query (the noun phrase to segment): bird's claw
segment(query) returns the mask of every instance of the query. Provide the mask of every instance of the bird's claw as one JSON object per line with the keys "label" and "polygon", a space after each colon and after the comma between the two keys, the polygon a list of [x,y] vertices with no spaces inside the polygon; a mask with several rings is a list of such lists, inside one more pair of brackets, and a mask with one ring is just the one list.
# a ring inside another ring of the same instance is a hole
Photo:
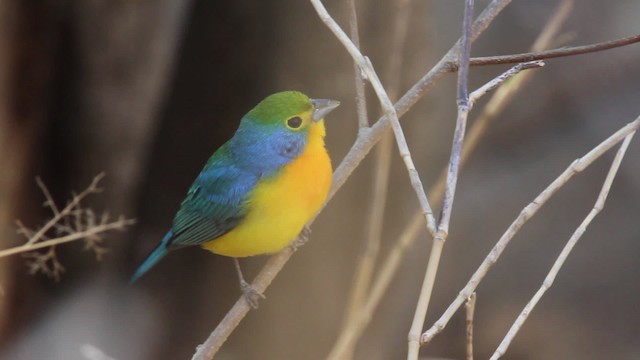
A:
{"label": "bird's claw", "polygon": [[305,225],[304,227],[298,236],[290,245],[291,249],[295,251],[302,246],[307,243],[311,234],[311,230],[309,226]]}
{"label": "bird's claw", "polygon": [[265,295],[260,292],[253,287],[243,279],[240,283],[240,287],[245,299],[250,306],[254,309],[258,309],[258,301],[261,299],[266,299]]}

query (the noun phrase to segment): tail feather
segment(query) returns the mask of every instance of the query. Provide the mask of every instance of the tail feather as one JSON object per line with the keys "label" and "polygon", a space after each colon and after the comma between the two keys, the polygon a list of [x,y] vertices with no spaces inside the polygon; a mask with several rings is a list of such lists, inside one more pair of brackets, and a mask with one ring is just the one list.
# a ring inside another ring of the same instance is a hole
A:
{"label": "tail feather", "polygon": [[129,285],[133,284],[137,280],[142,276],[168,254],[169,250],[167,246],[169,242],[173,235],[170,230],[165,236],[161,242],[152,252],[138,268],[134,274],[129,281]]}

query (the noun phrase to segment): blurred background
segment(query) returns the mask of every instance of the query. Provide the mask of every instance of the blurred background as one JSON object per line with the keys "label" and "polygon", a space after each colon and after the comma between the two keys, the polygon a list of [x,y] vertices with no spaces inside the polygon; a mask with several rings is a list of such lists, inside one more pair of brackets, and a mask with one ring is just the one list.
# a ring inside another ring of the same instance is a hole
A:
{"label": "blurred background", "polygon": [[[59,205],[65,205],[73,192],[83,190],[95,175],[105,170],[104,191],[85,202],[95,210],[137,219],[137,224],[122,232],[108,233],[108,252],[101,262],[79,242],[57,247],[58,256],[66,271],[58,282],[41,274],[30,275],[23,256],[12,256],[0,260],[0,359],[86,359],[98,349],[114,359],[188,359],[240,295],[232,261],[195,248],[172,253],[133,287],[125,286],[130,275],[166,232],[189,185],[212,152],[233,134],[242,115],[269,93],[294,88],[315,97],[339,99],[343,105],[328,118],[327,146],[336,167],[357,136],[353,62],[306,1],[106,0],[74,1],[36,1],[4,0],[0,4],[0,247],[17,246],[25,241],[16,234],[16,218],[34,229],[51,217],[34,177],[41,176]],[[496,120],[461,174],[448,242],[443,255],[426,326],[438,318],[519,211],[571,163],[639,114],[640,46],[634,45],[605,52],[550,60]],[[640,359],[638,255],[640,251],[640,147],[636,138],[632,143],[601,215],[594,221],[506,354],[508,359]],[[311,241],[297,252],[266,293],[267,299],[246,317],[218,354],[218,359],[322,359],[328,354],[341,326],[356,263],[364,242],[367,209],[372,195],[373,159],[367,157],[314,223]],[[592,207],[614,154],[610,153],[573,179],[521,231],[477,290],[475,347],[477,358],[489,357],[523,306],[535,292],[567,239]],[[356,359],[404,359],[407,337],[431,244],[424,230],[412,247],[354,354]],[[448,159],[455,118],[455,75],[448,75],[402,119],[407,138],[426,188],[430,188]],[[412,1],[399,85],[402,94],[444,55],[461,33],[462,1]],[[640,2],[583,0],[577,2],[561,33],[567,45],[589,44],[640,33]],[[472,56],[526,52],[560,2],[547,0],[511,3],[473,46]],[[379,69],[386,69],[397,1],[357,1],[363,51]],[[419,206],[401,161],[394,151],[380,258],[384,258]],[[442,334],[420,353],[427,357],[464,359],[464,312],[460,310]],[[470,83],[474,89],[506,69],[502,66],[471,68]],[[347,2],[327,1],[327,8],[344,28],[348,28]],[[247,276],[254,276],[266,260],[266,256],[241,260]],[[371,123],[381,114],[374,96],[368,96]],[[472,111],[471,124],[482,110],[486,98]],[[478,0],[476,14],[489,2]]]}

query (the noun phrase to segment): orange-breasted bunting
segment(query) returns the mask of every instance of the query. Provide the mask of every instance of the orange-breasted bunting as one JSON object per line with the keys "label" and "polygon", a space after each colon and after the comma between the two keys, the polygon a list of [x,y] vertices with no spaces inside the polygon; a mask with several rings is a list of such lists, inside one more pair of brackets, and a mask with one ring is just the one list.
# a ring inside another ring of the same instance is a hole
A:
{"label": "orange-breasted bunting", "polygon": [[[331,182],[332,166],[324,144],[325,128],[323,118],[340,104],[337,100],[311,99],[298,91],[286,91],[269,95],[242,118],[238,129],[232,138],[215,151],[193,183],[174,218],[172,227],[155,249],[140,266],[132,277],[131,282],[138,279],[165,256],[169,251],[187,246],[198,245],[214,253],[235,258],[278,252],[287,246],[303,229],[305,225],[319,210],[326,199]],[[247,287],[237,266],[243,290]]]}

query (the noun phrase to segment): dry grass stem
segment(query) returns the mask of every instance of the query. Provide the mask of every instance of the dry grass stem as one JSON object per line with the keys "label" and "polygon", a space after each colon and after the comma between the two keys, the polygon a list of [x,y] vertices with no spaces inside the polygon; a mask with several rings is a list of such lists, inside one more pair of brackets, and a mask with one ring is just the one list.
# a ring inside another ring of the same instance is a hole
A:
{"label": "dry grass stem", "polygon": [[582,157],[576,160],[557,178],[530,203],[521,212],[505,232],[476,271],[462,290],[434,325],[421,336],[421,343],[425,344],[432,340],[434,336],[441,332],[453,315],[476,288],[490,269],[496,262],[510,241],[524,224],[535,215],[540,208],[563,186],[576,174],[582,171],[611,148],[640,127],[640,116],[605,140]]}
{"label": "dry grass stem", "polygon": [[[131,219],[127,219],[121,216],[118,220],[110,222],[108,216],[105,212],[99,219],[91,209],[82,207],[81,203],[87,196],[103,191],[98,185],[104,174],[99,174],[84,191],[78,194],[74,194],[72,199],[61,211],[55,203],[48,189],[40,179],[36,180],[45,197],[44,206],[50,209],[53,215],[43,226],[36,230],[29,229],[21,222],[17,220],[18,233],[28,239],[24,244],[0,251],[0,258],[21,253],[28,260],[27,265],[31,274],[40,272],[58,281],[65,269],[58,259],[56,253],[56,246],[65,243],[82,239],[84,243],[84,249],[93,251],[99,261],[107,250],[102,246],[103,234],[111,230],[122,230],[136,222]],[[47,248],[45,252],[36,252],[36,250]]]}
{"label": "dry grass stem", "polygon": [[614,179],[631,140],[635,134],[635,130],[626,136],[615,157],[612,163],[597,199],[592,209],[572,235],[556,260],[543,282],[543,284],[524,308],[490,359],[496,360],[505,354],[511,342],[519,331],[531,312],[545,293],[552,285],[559,271],[573,248],[582,236],[593,219],[600,213],[603,208]]}
{"label": "dry grass stem", "polygon": [[[375,259],[379,246],[373,233],[373,237],[366,236],[365,250],[359,261],[353,282],[352,291],[350,295],[343,326],[348,326],[361,303],[363,297],[368,287],[367,274],[373,266],[371,258]],[[372,229],[379,225],[373,222],[374,218],[378,221],[382,222],[384,205],[386,198],[386,183],[385,178],[389,177],[384,174],[380,168],[380,158],[377,156],[376,167],[374,174],[374,190],[372,204],[369,217],[371,222],[368,227],[369,231],[366,235],[371,235]],[[367,115],[365,85],[362,72],[355,60],[354,63],[357,115],[360,129],[364,128],[369,126]],[[348,0],[349,14],[350,22],[349,20],[351,38],[356,47],[360,48],[357,17],[357,12],[355,0]],[[350,358],[353,356],[349,355],[344,358]],[[378,208],[382,204],[382,209]]]}

